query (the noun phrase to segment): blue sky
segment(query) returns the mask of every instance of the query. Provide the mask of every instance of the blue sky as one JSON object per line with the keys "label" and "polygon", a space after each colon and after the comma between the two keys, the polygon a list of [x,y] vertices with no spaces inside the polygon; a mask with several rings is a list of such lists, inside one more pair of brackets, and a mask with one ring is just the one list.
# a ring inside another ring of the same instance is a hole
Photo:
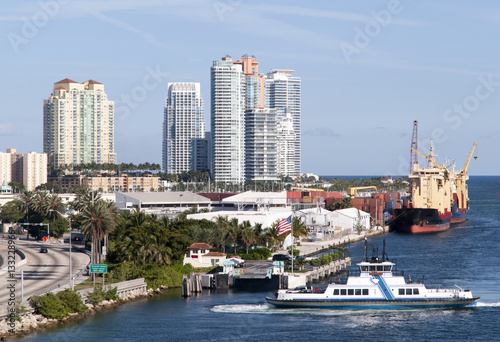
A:
{"label": "blue sky", "polygon": [[413,120],[419,120],[419,150],[427,152],[430,137],[434,137],[438,161],[456,160],[457,168],[462,167],[475,140],[478,144],[468,172],[473,175],[499,175],[500,117],[500,45],[497,40],[500,29],[500,7],[496,1],[353,1],[147,0],[37,0],[33,1],[3,1],[0,17],[1,106],[0,113],[0,149],[15,148],[21,153],[32,151],[42,152],[42,102],[49,96],[55,82],[67,77],[81,83],[91,78],[103,83],[109,98],[116,103],[115,144],[119,162],[161,162],[161,128],[167,83],[186,81],[201,82],[207,128],[210,120],[210,65],[227,54],[236,59],[247,53],[257,56],[262,74],[273,68],[293,68],[302,79],[302,171],[323,175],[395,175],[407,173]]}

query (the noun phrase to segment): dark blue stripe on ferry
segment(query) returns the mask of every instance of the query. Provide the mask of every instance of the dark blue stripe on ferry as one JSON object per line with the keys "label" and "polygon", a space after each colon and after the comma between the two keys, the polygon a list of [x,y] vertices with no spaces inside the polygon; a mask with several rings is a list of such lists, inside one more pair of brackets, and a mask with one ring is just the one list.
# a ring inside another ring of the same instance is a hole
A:
{"label": "dark blue stripe on ferry", "polygon": [[380,275],[374,275],[373,277],[378,280],[377,284],[381,290],[384,296],[387,300],[394,300],[394,297],[391,292],[384,280]]}

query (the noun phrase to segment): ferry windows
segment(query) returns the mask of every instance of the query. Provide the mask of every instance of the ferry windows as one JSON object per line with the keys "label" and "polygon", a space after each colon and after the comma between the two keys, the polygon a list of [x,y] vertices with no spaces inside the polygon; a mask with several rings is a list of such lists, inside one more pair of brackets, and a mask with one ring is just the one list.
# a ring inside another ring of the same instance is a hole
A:
{"label": "ferry windows", "polygon": [[406,289],[406,295],[412,295],[412,290],[413,289],[410,288]]}
{"label": "ferry windows", "polygon": [[347,295],[347,293],[346,289],[341,289],[341,295]]}
{"label": "ferry windows", "polygon": [[369,293],[368,289],[363,289],[362,292],[363,295],[368,295]]}
{"label": "ferry windows", "polygon": [[348,295],[354,295],[354,289],[348,289]]}
{"label": "ferry windows", "polygon": [[413,295],[418,295],[419,293],[419,289],[418,288],[414,288],[413,291]]}
{"label": "ferry windows", "polygon": [[334,289],[333,295],[339,295],[339,289]]}
{"label": "ferry windows", "polygon": [[384,266],[384,271],[388,271],[386,272],[391,271],[391,266]]}
{"label": "ferry windows", "polygon": [[368,271],[368,266],[360,266],[360,270],[364,272]]}
{"label": "ferry windows", "polygon": [[383,266],[377,266],[377,271],[383,271]]}
{"label": "ferry windows", "polygon": [[361,289],[355,289],[355,295],[361,295]]}
{"label": "ferry windows", "polygon": [[404,295],[405,293],[405,289],[400,288],[399,291],[398,295],[399,294],[400,295]]}
{"label": "ferry windows", "polygon": [[369,266],[369,271],[371,272],[372,271],[376,271],[376,266]]}

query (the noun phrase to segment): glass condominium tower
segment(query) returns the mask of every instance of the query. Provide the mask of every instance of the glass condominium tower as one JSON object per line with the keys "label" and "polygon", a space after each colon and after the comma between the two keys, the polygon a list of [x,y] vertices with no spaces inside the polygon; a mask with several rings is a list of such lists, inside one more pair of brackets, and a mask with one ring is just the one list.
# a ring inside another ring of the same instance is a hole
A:
{"label": "glass condominium tower", "polygon": [[214,61],[211,70],[211,128],[212,152],[211,175],[212,179],[218,182],[241,183],[245,180],[245,125],[244,118],[245,102],[244,75],[242,65],[233,61],[231,57],[227,56],[218,61]]}
{"label": "glass condominium tower", "polygon": [[200,94],[200,83],[179,83],[168,83],[168,93],[164,110],[163,137],[163,157],[162,159],[164,172],[171,174],[177,174],[191,170],[193,163],[192,149],[197,140],[205,138],[204,104]]}
{"label": "glass condominium tower", "polygon": [[[265,107],[276,110],[277,119],[279,130],[286,135],[279,134],[278,151],[278,159],[279,159],[277,170],[278,175],[295,177],[300,175],[301,145],[301,81],[300,77],[291,76],[294,70],[284,69],[273,69],[266,75],[265,86]],[[289,131],[289,119],[291,121],[293,132]],[[290,150],[290,144],[294,146]],[[289,141],[293,138],[293,142]]]}
{"label": "glass condominium tower", "polygon": [[67,79],[55,83],[51,96],[43,104],[43,151],[48,155],[48,163],[53,165],[57,170],[61,165],[95,163],[99,164],[106,163],[116,163],[116,155],[114,151],[114,102],[108,100],[103,84],[92,80],[80,83]]}

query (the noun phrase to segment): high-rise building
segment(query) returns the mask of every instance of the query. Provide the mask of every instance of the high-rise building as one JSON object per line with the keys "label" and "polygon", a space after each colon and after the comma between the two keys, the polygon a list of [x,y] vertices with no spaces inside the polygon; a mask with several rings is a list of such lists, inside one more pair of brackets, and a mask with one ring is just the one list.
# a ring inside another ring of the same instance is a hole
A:
{"label": "high-rise building", "polygon": [[48,162],[58,169],[61,165],[89,163],[116,163],[116,155],[114,151],[114,102],[108,100],[103,84],[92,80],[80,83],[67,79],[54,83],[54,88],[50,97],[44,101],[43,136],[43,150],[48,156]]}
{"label": "high-rise building", "polygon": [[234,60],[234,64],[241,64],[244,76],[244,90],[245,106],[245,110],[256,108],[264,108],[265,102],[265,77],[258,74],[258,63],[255,56],[250,56],[246,54],[242,56],[241,61]]}
{"label": "high-rise building", "polygon": [[191,151],[191,169],[197,171],[205,172],[211,169],[210,163],[211,159],[211,132],[205,132],[205,138],[195,139],[192,140]]}
{"label": "high-rise building", "polygon": [[285,119],[288,114],[291,116],[292,120],[293,131],[295,136],[294,147],[294,155],[290,154],[285,158],[291,158],[285,163],[289,166],[285,169],[278,169],[279,175],[297,177],[300,173],[301,145],[300,147],[301,137],[301,81],[300,77],[291,76],[294,70],[282,69],[273,69],[267,75],[265,82],[265,107],[268,108],[276,109],[278,123]]}
{"label": "high-rise building", "polygon": [[301,105],[300,101],[301,89],[301,79],[291,75],[295,70],[281,69],[274,69],[265,76],[258,73],[258,63],[255,57],[246,54],[239,60],[234,60],[228,56],[219,61],[214,61],[211,71],[211,85],[212,113],[211,120],[212,142],[212,176],[217,181],[236,183],[246,180],[274,180],[278,175],[294,177],[300,175],[300,159],[301,155],[300,136]]}
{"label": "high-rise building", "polygon": [[0,153],[0,184],[4,181],[7,183],[16,182],[24,185],[25,189],[30,191],[33,190],[40,185],[47,183],[47,154],[32,152],[24,154],[20,154],[16,153],[16,149],[7,149],[6,153]]}
{"label": "high-rise building", "polygon": [[244,77],[242,64],[234,62],[231,57],[227,56],[220,61],[214,61],[211,70],[211,115],[212,163],[211,173],[214,180],[219,182],[240,183],[244,181],[245,166],[244,151],[245,151],[244,138],[245,131],[244,124],[244,110],[245,106],[244,85]]}
{"label": "high-rise building", "polygon": [[246,180],[257,181],[264,181],[277,180],[276,166],[277,150],[277,140],[276,117],[276,113],[274,109],[262,108],[254,108],[245,110],[245,172]]}
{"label": "high-rise building", "polygon": [[205,125],[203,101],[200,94],[200,83],[168,83],[168,93],[164,110],[163,139],[163,169],[166,173],[177,174],[192,169],[192,158],[191,154],[193,141],[195,139],[203,139],[205,136]]}
{"label": "high-rise building", "polygon": [[280,119],[277,123],[277,160],[276,171],[277,175],[290,176],[295,175],[296,171],[295,154],[296,156],[295,143],[296,139],[293,127],[293,119],[289,113],[285,113],[285,116]]}

